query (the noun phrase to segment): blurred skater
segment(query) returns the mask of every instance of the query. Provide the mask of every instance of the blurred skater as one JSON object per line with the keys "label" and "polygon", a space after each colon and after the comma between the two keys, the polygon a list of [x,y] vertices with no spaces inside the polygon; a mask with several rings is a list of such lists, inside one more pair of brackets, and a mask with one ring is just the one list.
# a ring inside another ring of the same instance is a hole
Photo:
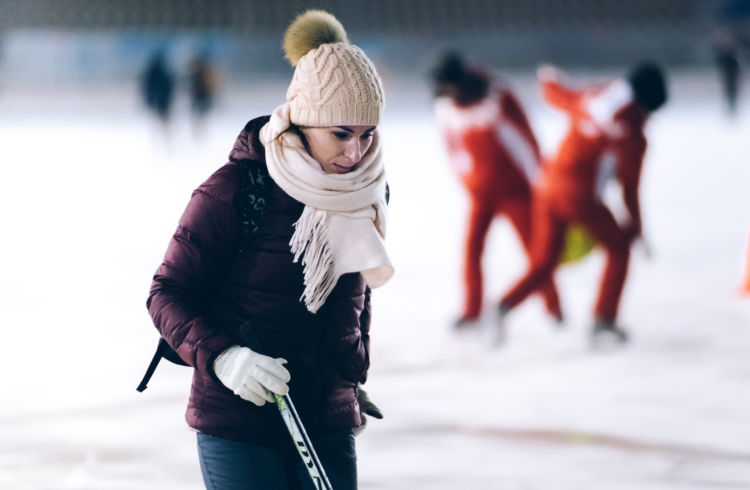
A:
{"label": "blurred skater", "polygon": [[174,96],[175,78],[166,61],[163,50],[158,50],[150,58],[140,80],[141,96],[146,107],[157,119],[165,136],[167,136],[172,104]]}
{"label": "blurred skater", "polygon": [[[544,173],[534,195],[532,260],[528,272],[502,297],[498,312],[497,337],[501,339],[505,332],[505,318],[507,313],[548,282],[556,268],[563,245],[565,230],[570,223],[580,224],[606,251],[606,264],[594,310],[593,341],[608,339],[621,343],[627,340],[626,332],[616,323],[619,303],[629,263],[630,246],[641,233],[641,215],[638,190],[642,164],[646,148],[644,126],[650,114],[665,103],[667,96],[665,81],[661,69],[654,64],[644,63],[634,68],[626,78],[615,80],[605,86],[573,90],[561,84],[559,72],[550,67],[540,69],[539,76],[544,96],[551,105],[566,112],[570,119],[570,127],[555,156],[544,168]],[[620,225],[602,200],[605,184],[613,175],[619,181],[629,218],[626,224]]]}
{"label": "blurred skater", "polygon": [[193,131],[195,136],[198,137],[202,135],[205,127],[205,121],[214,104],[219,82],[218,73],[206,54],[199,54],[190,61],[188,77],[189,90],[192,118]]}
{"label": "blurred skater", "polygon": [[721,3],[716,12],[713,29],[714,59],[719,73],[723,95],[729,115],[736,115],[742,78],[742,55],[750,53],[750,0],[729,0]]}
{"label": "blurred skater", "polygon": [[[465,295],[463,310],[453,325],[459,327],[471,325],[480,317],[483,296],[482,255],[487,234],[494,216],[508,217],[528,254],[531,235],[531,184],[539,168],[540,150],[526,116],[517,98],[507,87],[493,86],[488,74],[478,68],[467,66],[458,55],[451,53],[443,56],[431,72],[436,94],[436,117],[444,136],[451,160],[469,196],[470,204],[463,262]],[[540,287],[549,313],[559,321],[562,315],[557,293],[551,279],[546,279]]]}

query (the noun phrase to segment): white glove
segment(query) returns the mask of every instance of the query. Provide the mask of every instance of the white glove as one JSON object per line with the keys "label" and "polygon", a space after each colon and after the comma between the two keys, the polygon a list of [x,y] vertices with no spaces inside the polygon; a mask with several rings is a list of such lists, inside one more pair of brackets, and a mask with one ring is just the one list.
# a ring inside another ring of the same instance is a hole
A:
{"label": "white glove", "polygon": [[224,351],[214,362],[214,370],[219,380],[228,388],[243,399],[260,406],[264,405],[266,401],[271,402],[275,401],[273,394],[284,395],[288,393],[288,387],[286,383],[290,380],[290,375],[287,369],[283,366],[287,361],[281,358],[275,359],[255,352],[248,347],[233,346]]}

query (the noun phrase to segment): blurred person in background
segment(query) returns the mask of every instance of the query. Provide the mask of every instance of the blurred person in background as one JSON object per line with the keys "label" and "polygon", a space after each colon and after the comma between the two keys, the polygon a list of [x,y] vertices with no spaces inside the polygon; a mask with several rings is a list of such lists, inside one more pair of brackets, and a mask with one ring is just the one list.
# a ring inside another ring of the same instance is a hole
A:
{"label": "blurred person in background", "polygon": [[174,97],[175,87],[175,77],[173,71],[168,65],[164,51],[160,49],[153,53],[147,62],[147,64],[140,78],[140,90],[142,99],[146,107],[157,119],[165,134],[167,136],[172,105]]}
{"label": "blurred person in background", "polygon": [[[353,434],[363,423],[363,390],[369,365],[369,334],[372,290],[388,281],[394,272],[385,245],[387,184],[378,131],[385,100],[382,82],[372,62],[360,48],[348,42],[346,31],[336,18],[324,11],[309,11],[297,17],[284,34],[284,51],[295,70],[285,101],[270,114],[249,121],[239,135],[226,163],[194,191],[155,276],[146,305],[161,336],[195,371],[185,420],[197,433],[198,454],[204,481],[207,489],[263,489],[314,488],[274,403],[274,395],[290,393],[331,483],[338,490],[357,489],[357,459]],[[241,326],[255,320],[265,326],[252,331],[257,342],[250,341]]]}
{"label": "blurred person in background", "polygon": [[219,77],[218,72],[208,55],[204,53],[200,53],[193,57],[190,61],[188,69],[188,88],[189,92],[194,135],[198,138],[203,132],[206,118],[213,107],[219,84]]}
{"label": "blurred person in background", "polygon": [[[443,135],[451,162],[469,196],[470,201],[463,260],[464,302],[463,311],[453,324],[458,328],[474,326],[480,317],[483,297],[482,256],[488,231],[494,218],[500,216],[508,217],[528,255],[531,241],[531,188],[540,166],[540,152],[538,144],[521,104],[510,88],[494,82],[484,70],[469,65],[456,53],[445,53],[432,69],[431,76],[436,97],[435,106],[436,119]],[[563,320],[557,290],[549,277],[540,288],[548,311],[558,321]]]}
{"label": "blurred person in background", "polygon": [[[592,342],[612,344],[625,343],[628,334],[617,324],[618,308],[627,273],[631,243],[643,233],[638,191],[642,166],[647,144],[644,127],[650,115],[667,101],[667,93],[664,75],[660,67],[651,63],[643,63],[633,68],[627,76],[604,85],[573,89],[563,84],[559,71],[549,66],[541,68],[538,74],[544,97],[550,105],[565,112],[569,118],[569,128],[554,157],[547,164],[535,193],[534,200],[531,264],[524,276],[503,296],[498,308],[496,338],[505,336],[506,315],[532,293],[547,284],[558,265],[567,226],[572,223],[582,226],[606,252],[606,262],[594,310]],[[627,221],[620,225],[602,199],[605,186],[612,176],[619,182],[628,216]]]}
{"label": "blurred person in background", "polygon": [[750,53],[750,0],[729,0],[721,3],[716,11],[713,28],[714,57],[719,73],[722,86],[722,92],[729,114],[734,115],[737,110],[741,82],[742,56]]}

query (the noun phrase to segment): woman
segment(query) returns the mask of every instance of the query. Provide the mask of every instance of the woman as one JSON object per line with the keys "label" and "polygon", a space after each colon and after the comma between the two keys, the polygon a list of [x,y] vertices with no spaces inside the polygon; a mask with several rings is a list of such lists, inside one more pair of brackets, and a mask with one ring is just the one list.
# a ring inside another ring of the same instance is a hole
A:
{"label": "woman", "polygon": [[[240,134],[227,162],[194,192],[153,281],[147,305],[157,329],[179,356],[195,369],[186,420],[197,432],[200,466],[207,489],[262,489],[313,488],[273,402],[273,394],[293,394],[295,405],[334,489],[357,488],[353,431],[363,423],[356,397],[369,365],[370,289],[384,284],[394,273],[383,242],[386,220],[386,183],[377,130],[384,104],[383,85],[373,65],[361,49],[349,43],[342,26],[330,13],[309,10],[289,25],[283,47],[295,70],[286,101],[270,115],[251,120]],[[263,181],[267,188],[263,196],[247,195],[247,174],[255,184]],[[249,202],[264,212],[249,220],[242,203]],[[256,324],[250,340],[241,326],[250,320]]]}
{"label": "woman", "polygon": [[[476,325],[481,313],[483,294],[481,262],[486,237],[495,216],[506,216],[515,229],[527,253],[531,240],[531,215],[532,185],[539,169],[540,155],[539,147],[521,104],[508,87],[492,86],[489,76],[481,70],[466,65],[458,55],[450,53],[443,56],[431,72],[437,98],[435,105],[437,121],[441,129],[453,164],[470,198],[468,223],[465,241],[464,264],[465,299],[462,313],[453,325],[459,328]],[[559,322],[563,319],[556,288],[551,280],[544,284],[542,292],[547,310]]]}

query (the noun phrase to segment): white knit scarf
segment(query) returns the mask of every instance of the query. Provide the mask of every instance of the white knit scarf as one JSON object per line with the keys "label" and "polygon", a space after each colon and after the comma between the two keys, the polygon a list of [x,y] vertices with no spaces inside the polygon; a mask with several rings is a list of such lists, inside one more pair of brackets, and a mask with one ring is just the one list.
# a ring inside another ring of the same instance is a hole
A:
{"label": "white knit scarf", "polygon": [[360,271],[370,288],[380,287],[395,273],[384,244],[386,225],[386,205],[385,198],[386,180],[377,131],[373,135],[372,145],[353,171],[345,174],[326,174],[305,148],[298,134],[290,129],[290,107],[287,103],[275,108],[270,120],[260,131],[260,139],[265,147],[266,160],[270,176],[283,191],[306,206],[296,224],[290,245],[296,263],[301,257],[304,270],[304,291],[301,298],[309,311],[314,313],[323,305],[342,274]]}

